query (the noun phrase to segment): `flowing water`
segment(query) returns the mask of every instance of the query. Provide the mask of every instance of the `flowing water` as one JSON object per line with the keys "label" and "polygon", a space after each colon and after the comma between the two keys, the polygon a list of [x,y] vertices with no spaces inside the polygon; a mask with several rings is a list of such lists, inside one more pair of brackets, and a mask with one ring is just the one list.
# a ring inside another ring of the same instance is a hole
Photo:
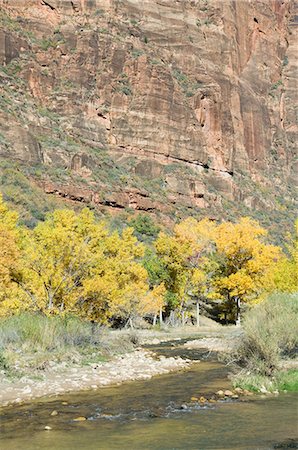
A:
{"label": "flowing water", "polygon": [[[255,449],[298,448],[297,431],[297,395],[288,393],[274,397],[253,399],[247,397],[245,401],[225,401],[213,404],[203,405],[189,401],[192,396],[210,395],[220,388],[228,388],[227,369],[210,354],[206,360],[202,352],[182,350],[168,345],[153,349],[165,355],[178,355],[194,359],[200,358],[201,362],[194,364],[190,370],[156,377],[148,381],[136,381],[91,392],[78,393],[53,399],[39,400],[26,405],[5,408],[0,420],[1,426],[0,450],[32,450],[36,449],[49,450],[108,450],[119,449],[123,450],[226,449]],[[86,417],[85,421],[77,422],[73,420],[81,416]],[[44,430],[45,425],[52,427],[50,431]],[[51,416],[53,410],[57,411],[59,415]]]}

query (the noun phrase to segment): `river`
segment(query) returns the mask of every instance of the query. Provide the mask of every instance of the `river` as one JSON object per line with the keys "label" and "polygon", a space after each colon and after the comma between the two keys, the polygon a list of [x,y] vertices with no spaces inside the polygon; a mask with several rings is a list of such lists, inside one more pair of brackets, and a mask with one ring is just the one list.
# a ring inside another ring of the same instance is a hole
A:
{"label": "river", "polygon": [[[60,397],[35,401],[29,404],[4,408],[1,417],[1,433],[0,446],[1,450],[131,450],[160,450],[251,449],[298,448],[297,431],[297,394],[286,393],[270,397],[253,399],[247,398],[243,401],[224,401],[219,403],[204,405],[191,401],[191,397],[196,397],[212,395],[216,390],[230,387],[226,367],[209,354],[206,360],[206,353],[194,350],[188,351],[168,344],[153,348],[159,353],[167,355],[175,355],[202,360],[186,371],[164,375],[145,381],[136,381],[91,392],[83,392]],[[79,417],[87,417],[86,421],[73,421]],[[51,416],[52,411],[58,411],[57,415]],[[45,426],[52,427],[49,431],[44,430]]]}

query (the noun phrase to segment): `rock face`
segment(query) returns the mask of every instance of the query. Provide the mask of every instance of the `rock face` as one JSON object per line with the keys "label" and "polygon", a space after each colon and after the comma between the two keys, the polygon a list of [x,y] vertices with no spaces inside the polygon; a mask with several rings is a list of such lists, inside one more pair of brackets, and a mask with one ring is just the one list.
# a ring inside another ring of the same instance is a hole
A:
{"label": "rock face", "polygon": [[295,177],[294,158],[297,127],[295,108],[297,97],[297,8],[293,0],[254,0],[250,1],[214,0],[13,0],[0,0],[1,13],[0,50],[1,125],[0,157],[39,169],[39,177],[31,168],[30,175],[45,191],[71,200],[95,204],[100,208],[141,210],[171,215],[183,215],[204,210],[215,215],[227,208],[243,206],[243,212],[268,209],[278,211],[292,209],[292,185]]}

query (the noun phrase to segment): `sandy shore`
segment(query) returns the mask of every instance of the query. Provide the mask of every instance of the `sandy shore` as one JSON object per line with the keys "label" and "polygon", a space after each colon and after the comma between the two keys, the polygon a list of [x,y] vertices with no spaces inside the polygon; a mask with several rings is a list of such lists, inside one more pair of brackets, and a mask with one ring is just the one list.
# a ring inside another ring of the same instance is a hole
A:
{"label": "sandy shore", "polygon": [[173,357],[167,358],[162,356],[158,358],[151,352],[141,349],[139,349],[133,352],[119,356],[108,362],[90,364],[89,366],[66,368],[59,370],[59,367],[54,367],[43,375],[44,379],[33,379],[28,377],[24,377],[18,380],[6,378],[4,375],[0,376],[0,405],[5,406],[9,404],[27,402],[35,398],[47,396],[54,396],[77,391],[96,389],[110,385],[116,385],[126,381],[141,380],[151,379],[154,376],[185,369],[190,365],[191,361]]}
{"label": "sandy shore", "polygon": [[204,348],[210,351],[215,352],[228,352],[232,351],[235,347],[236,343],[236,340],[232,338],[203,338],[201,339],[191,340],[185,343],[184,346],[188,349],[200,349]]}

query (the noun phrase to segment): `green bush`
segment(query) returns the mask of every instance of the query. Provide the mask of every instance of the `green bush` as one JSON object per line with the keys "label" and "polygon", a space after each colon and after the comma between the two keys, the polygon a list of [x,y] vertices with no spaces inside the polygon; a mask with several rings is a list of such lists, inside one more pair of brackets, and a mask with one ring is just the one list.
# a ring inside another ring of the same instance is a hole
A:
{"label": "green bush", "polygon": [[298,370],[296,369],[292,369],[278,374],[277,379],[278,388],[281,390],[291,391],[298,392]]}
{"label": "green bush", "polygon": [[135,231],[136,236],[141,240],[146,240],[146,238],[150,238],[155,239],[157,236],[160,230],[159,226],[155,224],[154,220],[149,215],[143,214],[138,214],[138,215],[130,220],[129,225],[133,227]]}
{"label": "green bush", "polygon": [[287,391],[298,392],[298,370],[293,369],[286,371],[281,371],[274,376],[270,377],[260,375],[252,373],[242,373],[238,374],[234,381],[234,386],[254,392],[265,392],[265,390],[269,392],[283,391]]}

